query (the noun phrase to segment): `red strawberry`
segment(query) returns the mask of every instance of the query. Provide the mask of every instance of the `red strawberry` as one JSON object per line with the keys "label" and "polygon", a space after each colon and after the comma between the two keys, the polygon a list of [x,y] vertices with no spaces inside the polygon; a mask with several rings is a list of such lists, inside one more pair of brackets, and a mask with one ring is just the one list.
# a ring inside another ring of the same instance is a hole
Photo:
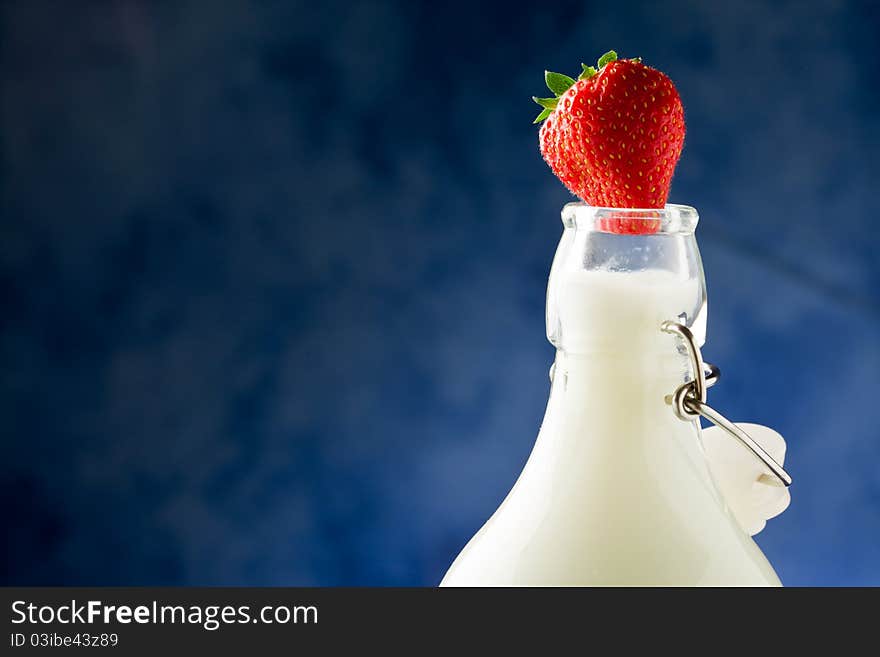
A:
{"label": "red strawberry", "polygon": [[[545,72],[545,81],[556,97],[533,99],[545,108],[537,118],[536,123],[546,119],[540,130],[540,146],[543,157],[554,173],[570,191],[591,206],[619,208],[663,208],[668,196],[672,175],[681,153],[685,132],[683,110],[679,95],[666,75],[635,60],[618,60],[615,52],[611,51],[598,60],[598,70],[585,65],[578,80],[557,73]],[[659,221],[619,220],[607,229],[621,233],[651,233],[659,229]]]}

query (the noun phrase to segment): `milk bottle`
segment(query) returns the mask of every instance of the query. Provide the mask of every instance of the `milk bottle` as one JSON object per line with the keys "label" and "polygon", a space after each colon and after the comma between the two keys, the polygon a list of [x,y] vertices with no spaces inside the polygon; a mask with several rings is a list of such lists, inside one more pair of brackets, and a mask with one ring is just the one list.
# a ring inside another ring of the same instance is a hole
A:
{"label": "milk bottle", "polygon": [[[694,373],[677,337],[659,330],[665,319],[687,325],[701,345],[706,335],[706,293],[702,265],[694,233],[698,217],[693,207],[669,205],[663,210],[611,210],[573,203],[563,209],[564,231],[551,269],[547,299],[547,335],[557,349],[547,411],[528,462],[503,503],[463,549],[443,578],[442,586],[537,585],[780,585],[779,579],[758,546],[734,518],[714,482],[701,445],[699,423],[679,420],[670,406],[670,395]],[[651,234],[619,234],[629,222],[651,222]]]}

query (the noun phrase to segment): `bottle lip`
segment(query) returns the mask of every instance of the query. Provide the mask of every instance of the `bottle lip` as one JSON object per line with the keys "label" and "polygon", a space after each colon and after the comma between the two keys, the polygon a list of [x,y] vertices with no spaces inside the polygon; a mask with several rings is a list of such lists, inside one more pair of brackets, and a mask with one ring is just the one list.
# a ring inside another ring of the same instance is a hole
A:
{"label": "bottle lip", "polygon": [[[579,230],[623,234],[647,235],[666,234],[686,235],[694,232],[699,220],[698,210],[690,206],[677,204],[668,204],[662,209],[616,208],[590,206],[582,202],[573,202],[565,205],[562,210],[562,221],[566,228],[575,227]],[[639,226],[641,230],[619,230],[620,225],[632,227]]]}

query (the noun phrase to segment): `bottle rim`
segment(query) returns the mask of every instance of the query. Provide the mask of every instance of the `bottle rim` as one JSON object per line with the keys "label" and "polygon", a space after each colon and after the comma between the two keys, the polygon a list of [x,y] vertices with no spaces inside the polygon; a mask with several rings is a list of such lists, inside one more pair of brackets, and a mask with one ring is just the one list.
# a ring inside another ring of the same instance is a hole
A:
{"label": "bottle rim", "polygon": [[633,236],[664,234],[686,235],[694,232],[699,220],[698,210],[690,206],[678,204],[667,204],[663,209],[615,208],[590,206],[582,202],[573,202],[565,205],[561,212],[562,221],[566,228],[575,227],[579,230],[610,233]]}

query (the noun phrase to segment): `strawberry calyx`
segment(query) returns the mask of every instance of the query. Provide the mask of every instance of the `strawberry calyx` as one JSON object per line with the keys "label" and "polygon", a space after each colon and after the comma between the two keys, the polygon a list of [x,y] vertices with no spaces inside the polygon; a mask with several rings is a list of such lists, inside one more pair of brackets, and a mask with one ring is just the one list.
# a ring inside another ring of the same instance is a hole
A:
{"label": "strawberry calyx", "polygon": [[618,56],[613,49],[604,54],[598,59],[596,67],[581,64],[583,70],[576,80],[564,74],[549,71],[545,71],[545,83],[549,90],[554,93],[554,97],[546,98],[532,97],[533,101],[544,108],[532,123],[537,124],[546,119],[556,107],[559,99],[578,80],[592,79],[607,63],[617,60]]}

